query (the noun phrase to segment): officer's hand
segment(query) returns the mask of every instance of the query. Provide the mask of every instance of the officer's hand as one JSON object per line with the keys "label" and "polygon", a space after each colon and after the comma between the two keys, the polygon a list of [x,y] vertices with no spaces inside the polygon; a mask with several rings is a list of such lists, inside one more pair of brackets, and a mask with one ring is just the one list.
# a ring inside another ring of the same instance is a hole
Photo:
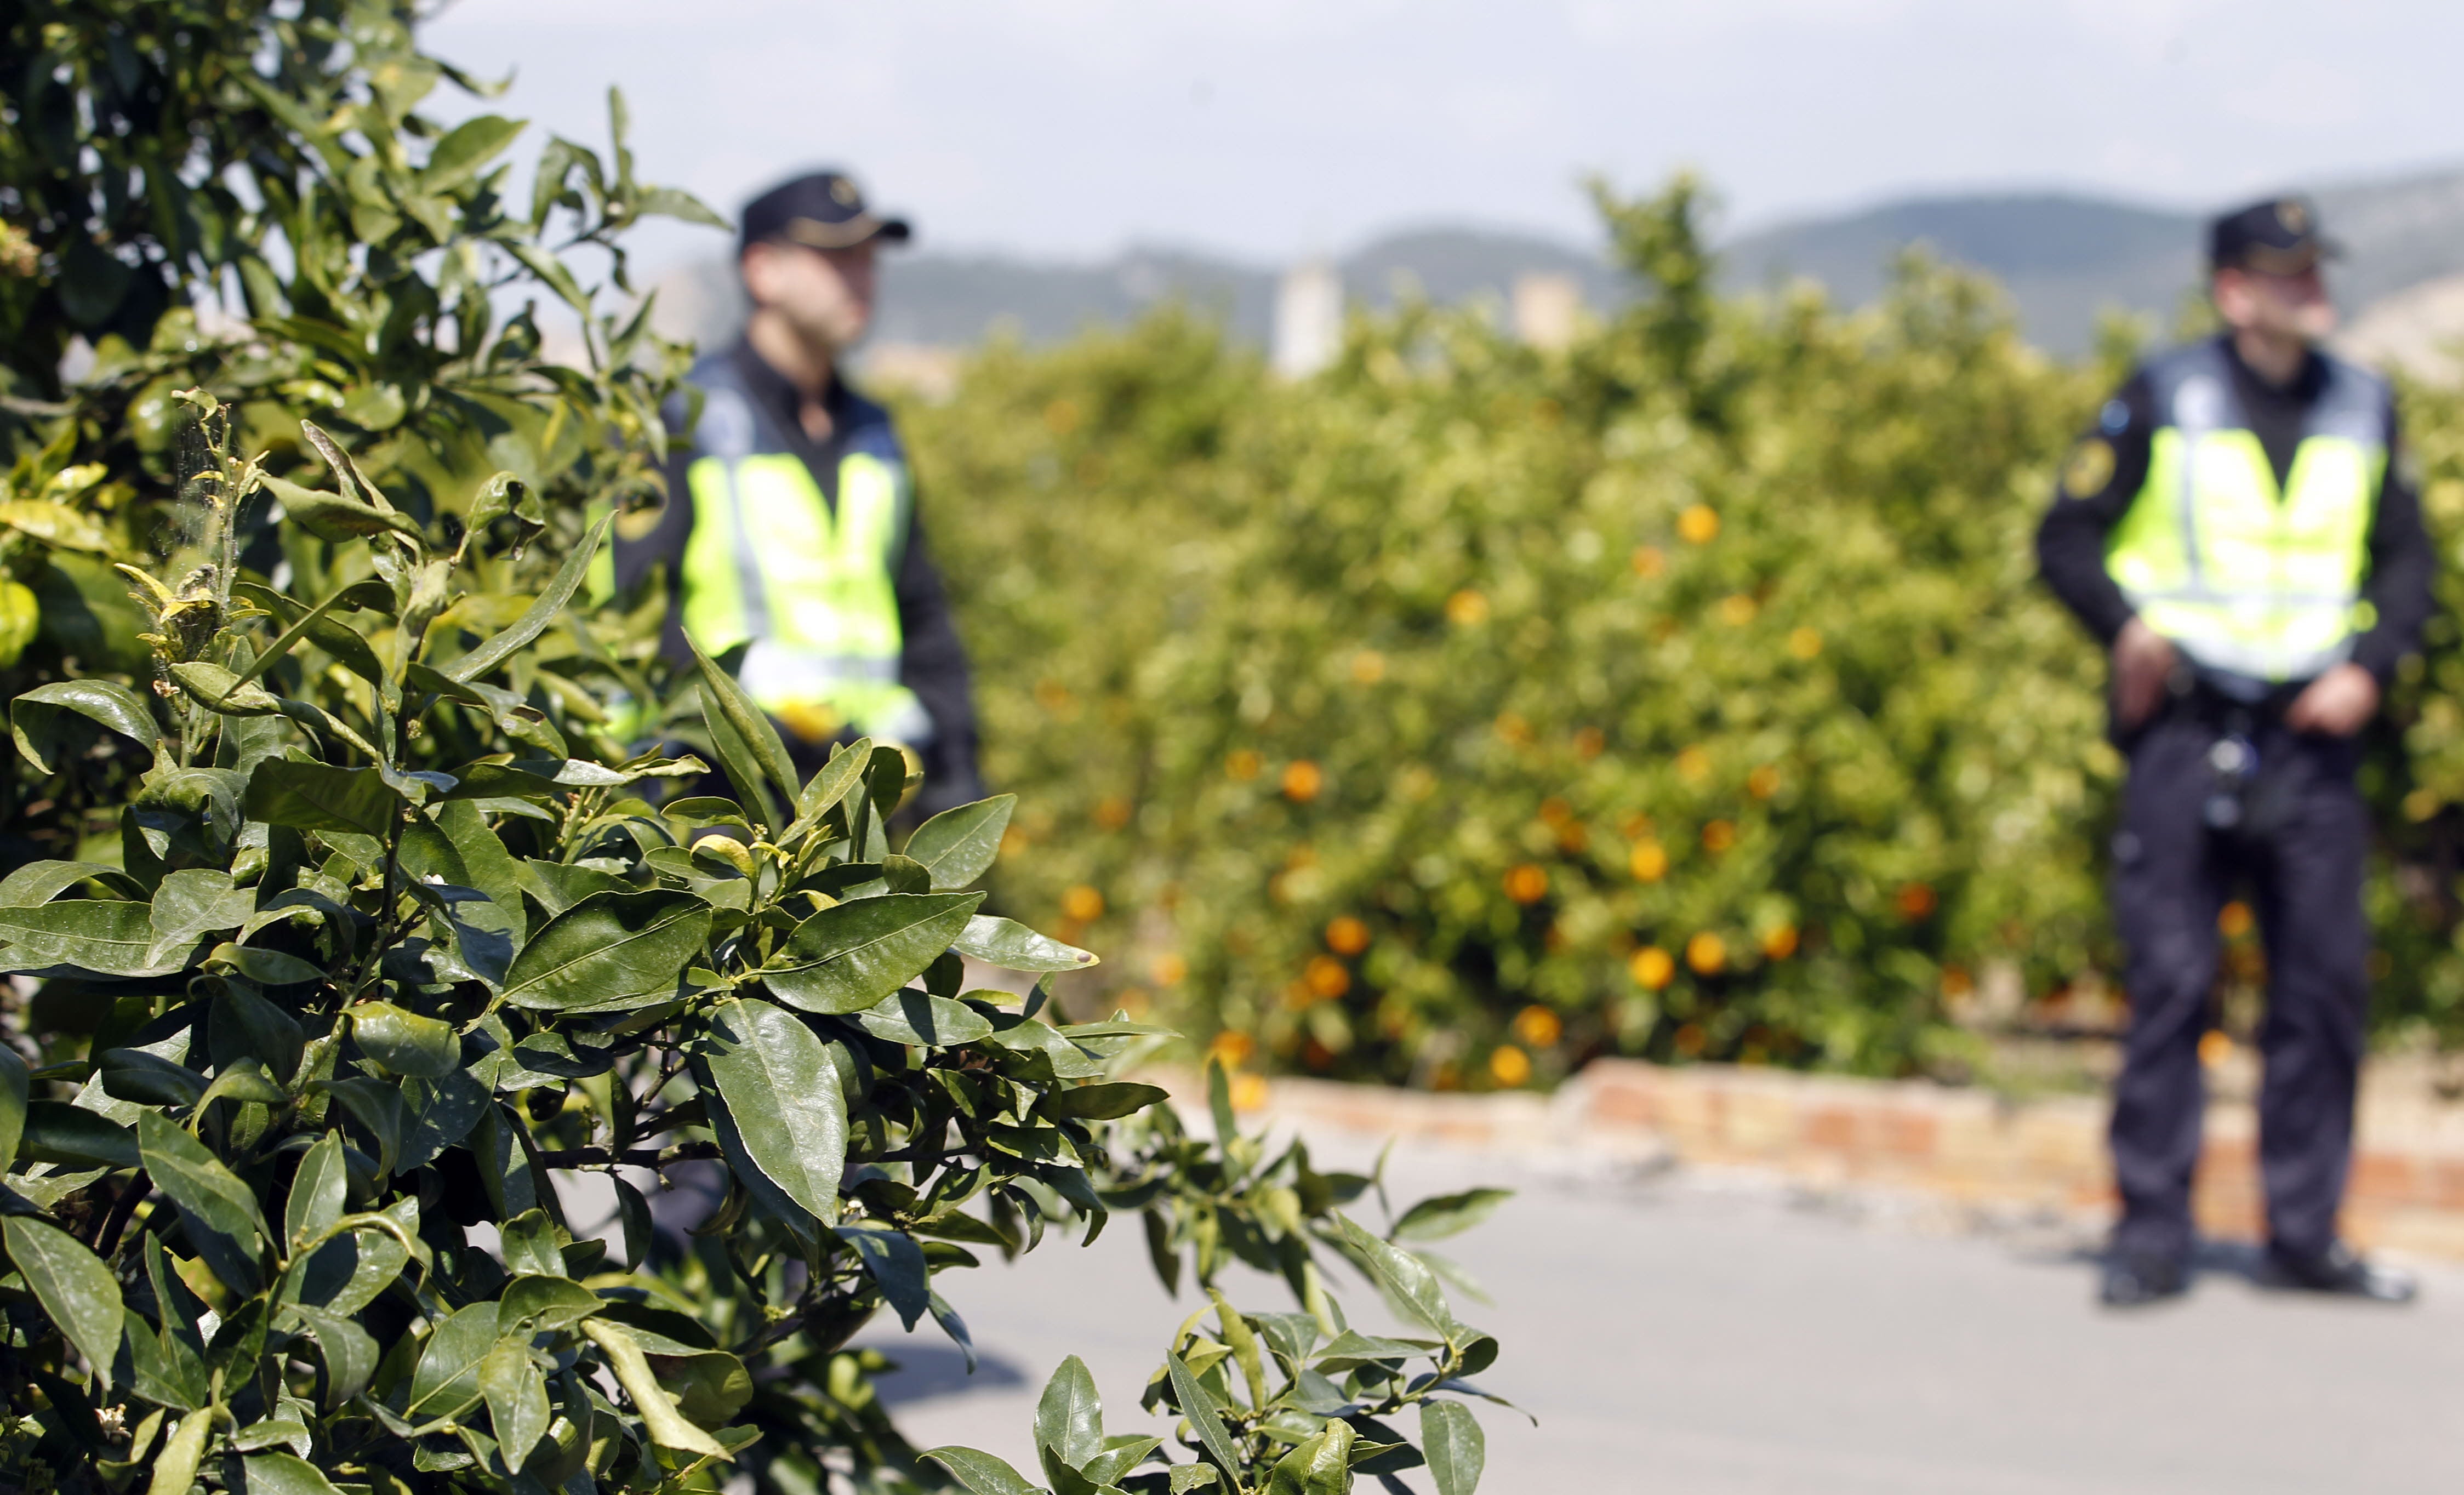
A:
{"label": "officer's hand", "polygon": [[2117,715],[2121,727],[2133,730],[2150,718],[2161,702],[2177,661],[2172,644],[2140,619],[2133,618],[2117,637],[2111,652]]}
{"label": "officer's hand", "polygon": [[2298,732],[2347,737],[2357,732],[2374,715],[2380,700],[2380,689],[2374,675],[2363,666],[2348,662],[2340,664],[2312,681],[2286,711],[2285,723]]}

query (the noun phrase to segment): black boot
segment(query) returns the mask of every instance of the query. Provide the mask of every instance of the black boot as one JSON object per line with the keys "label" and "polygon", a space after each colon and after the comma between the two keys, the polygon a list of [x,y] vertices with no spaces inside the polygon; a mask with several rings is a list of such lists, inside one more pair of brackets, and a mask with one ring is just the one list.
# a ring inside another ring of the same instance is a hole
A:
{"label": "black boot", "polygon": [[2115,1249],[2106,1259],[2100,1286],[2100,1301],[2108,1308],[2142,1308],[2181,1295],[2189,1289],[2188,1264],[2178,1256]]}
{"label": "black boot", "polygon": [[2371,1301],[2401,1304],[2414,1300],[2419,1285],[2411,1273],[2367,1262],[2340,1241],[2320,1251],[2299,1251],[2270,1244],[2261,1282],[2272,1287],[2358,1297]]}

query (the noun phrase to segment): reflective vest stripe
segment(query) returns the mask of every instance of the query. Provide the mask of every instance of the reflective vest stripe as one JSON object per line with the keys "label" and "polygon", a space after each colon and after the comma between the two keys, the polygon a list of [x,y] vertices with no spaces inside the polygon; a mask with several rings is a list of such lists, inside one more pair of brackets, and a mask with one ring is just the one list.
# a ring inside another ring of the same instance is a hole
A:
{"label": "reflective vest stripe", "polygon": [[2222,352],[2211,343],[2177,354],[2149,369],[2162,423],[2152,434],[2148,476],[2129,510],[2108,538],[2107,570],[2148,625],[2209,669],[2271,682],[2306,678],[2343,659],[2371,614],[2360,596],[2367,566],[2367,538],[2387,454],[2374,423],[2384,418],[2379,386],[2356,370],[2335,363],[2280,487],[2261,444],[2240,416]]}
{"label": "reflective vest stripe", "polygon": [[913,744],[930,739],[930,718],[898,679],[903,639],[893,580],[905,536],[906,495],[897,473],[878,456],[858,451],[842,460],[835,516],[801,457],[782,451],[735,457],[697,456],[687,469],[695,514],[683,566],[683,625],[698,645],[713,655],[748,643],[739,678],[756,701],[807,736],[826,737],[847,725]]}

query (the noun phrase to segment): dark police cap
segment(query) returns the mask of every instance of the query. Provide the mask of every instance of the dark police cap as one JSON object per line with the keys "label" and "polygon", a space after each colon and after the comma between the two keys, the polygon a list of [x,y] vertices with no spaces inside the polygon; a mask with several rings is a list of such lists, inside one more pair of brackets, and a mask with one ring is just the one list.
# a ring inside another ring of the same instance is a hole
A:
{"label": "dark police cap", "polygon": [[2340,248],[2321,234],[2316,209],[2303,197],[2290,196],[2271,199],[2219,216],[2210,225],[2210,260],[2213,269],[2241,268],[2276,275],[2297,275],[2315,267],[2321,259],[2336,256]]}
{"label": "dark police cap", "polygon": [[740,246],[780,239],[820,249],[846,249],[878,238],[902,243],[912,238],[912,229],[904,218],[877,216],[869,209],[857,186],[844,172],[820,171],[783,183],[752,199],[741,211]]}

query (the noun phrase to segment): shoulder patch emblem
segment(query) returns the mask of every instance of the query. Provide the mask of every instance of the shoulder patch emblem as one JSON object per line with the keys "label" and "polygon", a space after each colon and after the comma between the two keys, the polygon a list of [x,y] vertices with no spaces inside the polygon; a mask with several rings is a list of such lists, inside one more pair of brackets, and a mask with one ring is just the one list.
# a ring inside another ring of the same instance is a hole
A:
{"label": "shoulder patch emblem", "polygon": [[2116,465],[2115,451],[2109,442],[2100,437],[2091,437],[2079,442],[2065,461],[2061,475],[2061,487],[2064,494],[2075,500],[2088,498],[2101,492],[2113,476]]}

